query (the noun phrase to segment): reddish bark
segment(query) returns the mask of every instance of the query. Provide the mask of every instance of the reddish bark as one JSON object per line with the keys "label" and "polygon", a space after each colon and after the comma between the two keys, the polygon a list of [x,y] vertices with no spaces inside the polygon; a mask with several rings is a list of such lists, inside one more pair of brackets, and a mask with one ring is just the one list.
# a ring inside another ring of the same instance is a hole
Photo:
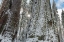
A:
{"label": "reddish bark", "polygon": [[0,32],[1,32],[7,20],[8,15],[6,14],[1,18],[0,19]]}
{"label": "reddish bark", "polygon": [[6,20],[8,15],[6,14],[1,18],[0,19],[0,24],[4,23]]}
{"label": "reddish bark", "polygon": [[48,21],[48,23],[51,27],[52,25],[52,20]]}
{"label": "reddish bark", "polygon": [[8,8],[7,7],[7,2],[9,1],[5,0],[4,0],[2,4],[2,6],[0,10],[0,18],[4,15]]}
{"label": "reddish bark", "polygon": [[12,34],[12,42],[17,36],[17,30],[13,36]]}

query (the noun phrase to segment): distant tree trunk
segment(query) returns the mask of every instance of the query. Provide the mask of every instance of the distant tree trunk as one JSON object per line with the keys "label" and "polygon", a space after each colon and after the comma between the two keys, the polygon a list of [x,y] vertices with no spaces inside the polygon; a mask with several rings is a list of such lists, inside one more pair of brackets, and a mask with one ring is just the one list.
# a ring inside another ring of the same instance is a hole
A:
{"label": "distant tree trunk", "polygon": [[[3,34],[6,38],[7,37],[9,36],[5,34],[9,34],[6,32],[9,32],[10,36],[10,38],[11,36],[13,40],[14,39],[17,33],[19,21],[20,12],[21,4],[21,0],[4,0],[2,4],[2,7],[0,11],[0,24],[2,24],[5,22],[3,21],[6,21],[4,25],[3,28],[4,29],[1,28],[0,28],[1,29],[2,29],[1,34],[2,32],[2,36]],[[1,25],[0,25],[0,27],[3,26]],[[5,18],[4,19],[4,17],[5,17]],[[6,19],[6,17],[7,17],[7,18]],[[3,19],[2,20],[2,18],[3,18]],[[2,21],[2,22],[1,23],[1,21]]]}

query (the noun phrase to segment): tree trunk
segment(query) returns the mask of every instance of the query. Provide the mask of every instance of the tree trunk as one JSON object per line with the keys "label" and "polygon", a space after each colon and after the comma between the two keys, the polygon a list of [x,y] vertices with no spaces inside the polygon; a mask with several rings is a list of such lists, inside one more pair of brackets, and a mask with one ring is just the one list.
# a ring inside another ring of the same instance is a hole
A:
{"label": "tree trunk", "polygon": [[[0,11],[1,14],[0,14],[0,24],[3,24],[4,23],[4,21],[6,21],[5,24],[4,24],[3,29],[1,27],[2,30],[1,33],[4,37],[11,38],[12,41],[14,40],[17,34],[17,30],[18,30],[18,24],[19,24],[19,16],[20,16],[21,0],[5,0],[3,1],[2,7]],[[4,18],[4,17],[7,17],[7,18]],[[3,25],[0,25],[0,27]],[[3,21],[2,23],[1,21]],[[3,19],[2,18],[3,18]],[[6,20],[5,20],[6,19]],[[5,38],[6,39],[6,38]],[[7,41],[6,41],[7,42]]]}

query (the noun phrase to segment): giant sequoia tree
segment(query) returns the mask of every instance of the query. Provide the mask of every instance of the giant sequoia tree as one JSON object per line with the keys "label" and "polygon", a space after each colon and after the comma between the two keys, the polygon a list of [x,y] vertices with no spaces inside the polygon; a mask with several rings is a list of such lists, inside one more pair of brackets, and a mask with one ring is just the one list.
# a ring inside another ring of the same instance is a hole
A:
{"label": "giant sequoia tree", "polygon": [[[19,20],[20,11],[21,5],[21,0],[3,0],[2,6],[0,12],[0,33],[5,37],[11,38],[13,40],[16,36],[18,28]],[[8,34],[9,34],[9,35],[8,36]],[[6,40],[6,42],[7,42],[7,41]]]}

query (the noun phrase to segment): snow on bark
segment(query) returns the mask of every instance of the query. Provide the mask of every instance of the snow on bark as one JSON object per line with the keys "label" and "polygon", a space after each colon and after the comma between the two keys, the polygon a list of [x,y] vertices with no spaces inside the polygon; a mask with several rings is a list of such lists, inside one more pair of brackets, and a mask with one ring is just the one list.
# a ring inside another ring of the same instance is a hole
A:
{"label": "snow on bark", "polygon": [[[19,24],[19,15],[20,15],[21,0],[4,0],[3,2],[5,2],[5,4],[3,3],[4,6],[3,5],[1,9],[5,10],[3,12],[4,12],[3,14],[8,14],[8,17],[4,27],[3,27],[3,29],[1,33],[3,35],[4,38],[2,39],[2,42],[14,42],[14,40],[17,37],[18,25]],[[4,7],[5,6],[5,7]]]}
{"label": "snow on bark", "polygon": [[51,11],[51,9],[50,0],[21,0],[23,1],[19,0],[8,0],[10,1],[6,0],[11,3],[7,4],[10,6],[6,7],[7,8],[5,12],[5,14],[8,14],[8,18],[3,30],[1,33],[4,35],[2,36],[1,34],[2,37],[2,41],[0,36],[0,40],[3,42],[58,42],[58,35],[55,33],[59,33],[55,31],[58,31],[54,29],[56,28],[60,28],[57,26],[58,24],[57,20],[56,22],[54,21],[57,19],[58,19],[58,17],[56,17],[58,15],[56,15],[55,16],[56,19],[54,19],[54,14],[55,14],[56,14],[56,9],[55,8],[55,13],[54,13],[54,9],[53,11],[54,7],[52,10],[52,14]]}
{"label": "snow on bark", "polygon": [[[23,14],[22,16],[23,18],[21,20],[23,21],[21,22],[23,25],[21,27],[24,28],[24,30],[23,33],[21,33],[22,34],[21,37],[24,37],[24,38],[22,38],[22,42],[58,42],[58,40],[57,37],[56,37],[57,35],[54,34],[54,29],[53,29],[53,26],[51,25],[52,24],[51,18],[52,19],[52,16],[51,15],[53,14],[51,13],[51,6],[50,6],[50,2],[46,0],[31,0],[29,6],[32,8],[29,8],[27,7],[28,5],[27,5],[24,3],[24,8],[23,9],[24,9]],[[31,12],[31,15],[29,21],[26,16],[28,16],[26,15],[27,11],[29,15],[29,12]],[[26,0],[24,2],[26,2]],[[29,11],[30,10],[30,11]],[[26,16],[25,15],[26,15]],[[21,42],[21,41],[20,41]]]}

